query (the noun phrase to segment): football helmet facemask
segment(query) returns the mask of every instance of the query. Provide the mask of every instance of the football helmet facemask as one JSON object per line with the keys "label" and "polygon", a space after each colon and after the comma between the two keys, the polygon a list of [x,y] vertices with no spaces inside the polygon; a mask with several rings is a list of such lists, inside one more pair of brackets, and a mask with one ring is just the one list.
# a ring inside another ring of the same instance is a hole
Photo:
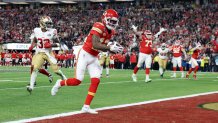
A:
{"label": "football helmet facemask", "polygon": [[109,9],[105,11],[102,16],[102,21],[105,26],[110,30],[112,30],[116,29],[116,28],[118,25],[119,20],[118,19],[118,13],[113,9]]}
{"label": "football helmet facemask", "polygon": [[145,38],[152,39],[152,32],[150,30],[145,30],[144,33],[144,35],[147,37]]}
{"label": "football helmet facemask", "polygon": [[164,50],[165,50],[166,46],[166,44],[164,43],[161,44],[161,49]]}

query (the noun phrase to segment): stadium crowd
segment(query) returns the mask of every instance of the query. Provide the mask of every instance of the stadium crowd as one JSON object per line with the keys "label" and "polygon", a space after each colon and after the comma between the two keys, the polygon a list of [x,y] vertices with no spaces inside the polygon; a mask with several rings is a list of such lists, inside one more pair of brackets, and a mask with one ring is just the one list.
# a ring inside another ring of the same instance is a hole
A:
{"label": "stadium crowd", "polygon": [[[159,46],[160,42],[166,42],[169,46],[173,44],[176,39],[180,39],[183,45],[186,50],[196,41],[200,42],[204,47],[199,58],[199,63],[203,71],[218,71],[217,67],[212,56],[213,48],[210,42],[213,40],[217,40],[218,34],[217,20],[218,16],[218,5],[216,0],[211,0],[210,3],[202,5],[198,5],[191,1],[182,1],[176,2],[168,1],[143,3],[143,5],[137,5],[131,2],[123,3],[90,4],[90,6],[83,8],[76,5],[45,5],[38,8],[32,8],[28,6],[18,7],[2,7],[0,17],[0,43],[18,42],[23,43],[29,43],[30,39],[29,38],[34,28],[38,26],[38,19],[40,15],[47,15],[51,17],[54,23],[54,26],[58,31],[61,40],[65,42],[69,47],[71,49],[73,45],[81,45],[85,37],[96,20],[100,20],[100,16],[106,8],[113,8],[117,10],[121,16],[117,33],[113,40],[117,41],[125,47],[123,54],[115,54],[114,61],[115,59],[115,68],[134,68],[137,62],[138,48],[137,46],[133,46],[135,39],[131,28],[131,24],[135,24],[139,30],[151,30],[154,34],[159,31],[160,26],[166,28],[168,31],[159,36],[159,40],[156,46]],[[183,65],[184,67],[188,66],[188,61],[183,60]],[[154,56],[153,64],[153,68],[156,69],[155,60]],[[168,69],[171,69],[171,62],[169,61]],[[205,65],[209,66],[206,70]],[[63,60],[61,60],[64,64]]]}

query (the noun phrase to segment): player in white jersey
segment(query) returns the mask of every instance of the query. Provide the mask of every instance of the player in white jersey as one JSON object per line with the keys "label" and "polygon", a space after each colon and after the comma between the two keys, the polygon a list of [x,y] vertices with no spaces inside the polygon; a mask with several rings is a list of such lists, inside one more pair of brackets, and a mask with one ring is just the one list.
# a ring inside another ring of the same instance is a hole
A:
{"label": "player in white jersey", "polygon": [[98,55],[100,55],[100,62],[99,60],[101,67],[102,70],[101,73],[102,71],[101,76],[102,78],[103,68],[104,64],[105,64],[106,70],[106,77],[109,77],[109,65],[110,59],[109,52],[102,52]]}
{"label": "player in white jersey", "polygon": [[159,61],[158,59],[159,66],[159,70],[161,78],[163,78],[164,72],[165,72],[168,59],[169,48],[166,47],[168,46],[164,43],[162,43],[160,48],[157,49],[157,50],[159,54]]}
{"label": "player in white jersey", "polygon": [[32,43],[30,48],[28,49],[34,49],[32,48],[36,46],[36,53],[33,58],[32,60],[33,70],[31,76],[30,82],[30,86],[27,86],[27,91],[31,93],[34,87],[34,83],[36,79],[39,69],[41,68],[45,61],[49,62],[50,65],[54,72],[62,78],[63,80],[67,78],[66,77],[59,68],[57,64],[57,60],[56,60],[54,55],[52,51],[52,47],[58,47],[60,46],[59,41],[57,34],[57,30],[52,28],[52,25],[53,23],[50,17],[48,16],[42,16],[39,21],[40,27],[41,28],[35,28],[31,36]]}

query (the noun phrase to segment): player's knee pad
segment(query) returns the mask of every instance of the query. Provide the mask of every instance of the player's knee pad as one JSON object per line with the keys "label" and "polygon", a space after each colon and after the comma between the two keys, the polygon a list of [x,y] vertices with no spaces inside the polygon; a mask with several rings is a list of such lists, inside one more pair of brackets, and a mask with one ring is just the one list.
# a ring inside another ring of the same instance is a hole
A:
{"label": "player's knee pad", "polygon": [[80,84],[81,82],[81,81],[75,78],[68,78],[66,81],[67,85],[70,86],[75,86]]}
{"label": "player's knee pad", "polygon": [[51,65],[53,71],[56,73],[60,70],[59,69],[58,65]]}
{"label": "player's knee pad", "polygon": [[31,68],[31,69],[32,72],[30,73],[34,72],[38,72],[40,67],[36,65],[32,65]]}

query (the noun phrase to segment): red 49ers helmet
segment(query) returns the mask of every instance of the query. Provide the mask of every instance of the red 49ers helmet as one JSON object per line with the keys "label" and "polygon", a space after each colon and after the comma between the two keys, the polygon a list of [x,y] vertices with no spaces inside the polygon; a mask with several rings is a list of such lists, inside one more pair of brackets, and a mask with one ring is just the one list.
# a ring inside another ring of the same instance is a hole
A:
{"label": "red 49ers helmet", "polygon": [[119,20],[118,19],[118,13],[113,9],[109,9],[105,11],[102,16],[102,21],[105,26],[109,29],[111,30],[115,29],[118,25]]}

